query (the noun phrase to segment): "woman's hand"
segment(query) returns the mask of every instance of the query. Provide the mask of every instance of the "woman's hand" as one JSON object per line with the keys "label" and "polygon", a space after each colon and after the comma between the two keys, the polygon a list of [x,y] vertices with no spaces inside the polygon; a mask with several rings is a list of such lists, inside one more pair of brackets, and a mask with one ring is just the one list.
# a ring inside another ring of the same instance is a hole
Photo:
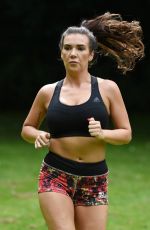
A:
{"label": "woman's hand", "polygon": [[102,130],[100,121],[96,121],[93,117],[88,119],[89,123],[88,127],[90,135],[94,137],[97,137],[99,139],[104,140],[103,130]]}
{"label": "woman's hand", "polygon": [[44,131],[40,131],[38,136],[37,137],[35,141],[35,147],[36,149],[45,147],[49,147],[50,145],[50,133]]}

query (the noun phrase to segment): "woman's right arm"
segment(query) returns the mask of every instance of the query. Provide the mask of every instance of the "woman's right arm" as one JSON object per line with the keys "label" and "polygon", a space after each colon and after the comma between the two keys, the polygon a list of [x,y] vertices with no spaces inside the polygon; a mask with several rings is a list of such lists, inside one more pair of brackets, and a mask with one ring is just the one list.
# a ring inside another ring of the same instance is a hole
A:
{"label": "woman's right arm", "polygon": [[[50,89],[49,85],[45,85],[47,86],[43,86],[39,91],[36,96],[29,112],[23,124],[21,135],[24,140],[30,143],[34,143],[35,144],[35,148],[38,148],[46,146],[49,144],[50,136],[50,134],[44,131],[40,130],[39,129],[40,126],[45,116],[46,112],[47,111],[46,106],[50,98],[51,90],[47,90]],[[49,94],[47,93],[48,91],[49,93]]]}

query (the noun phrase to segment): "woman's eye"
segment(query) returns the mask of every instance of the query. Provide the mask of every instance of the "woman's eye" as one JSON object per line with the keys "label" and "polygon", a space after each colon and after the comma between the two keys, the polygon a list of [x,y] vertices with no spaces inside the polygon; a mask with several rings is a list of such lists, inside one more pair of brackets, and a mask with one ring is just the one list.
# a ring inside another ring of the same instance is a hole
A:
{"label": "woman's eye", "polygon": [[80,47],[77,49],[81,51],[84,50],[86,49],[83,47]]}
{"label": "woman's eye", "polygon": [[65,50],[71,50],[71,47],[65,46],[67,47],[64,47]]}
{"label": "woman's eye", "polygon": [[[85,50],[85,47],[81,46],[82,47],[78,46],[80,47],[76,47],[76,50],[82,51]],[[68,50],[66,51],[71,50],[72,50],[72,47],[70,46],[64,46],[64,50]]]}

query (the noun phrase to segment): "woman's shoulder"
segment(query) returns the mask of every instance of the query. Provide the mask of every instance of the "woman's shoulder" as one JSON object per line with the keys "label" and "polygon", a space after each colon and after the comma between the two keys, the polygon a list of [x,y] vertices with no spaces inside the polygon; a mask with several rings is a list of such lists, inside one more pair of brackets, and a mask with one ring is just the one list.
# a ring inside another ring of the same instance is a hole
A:
{"label": "woman's shoulder", "polygon": [[106,97],[110,99],[110,100],[114,100],[122,95],[121,94],[121,93],[119,88],[116,82],[112,80],[100,78],[98,76],[97,80],[98,78],[98,84],[101,91],[102,92],[106,95]]}
{"label": "woman's shoulder", "polygon": [[53,93],[58,82],[53,82],[55,83],[47,84],[42,86],[37,93],[36,97],[36,101],[38,101],[39,105],[40,103],[42,107],[44,104],[44,108],[48,109],[47,108],[49,103],[50,102],[53,95]]}
{"label": "woman's shoulder", "polygon": [[36,97],[39,102],[39,103],[46,104],[47,104],[47,102],[51,100],[53,93],[57,84],[57,82],[54,82],[54,83],[43,85],[38,91]]}
{"label": "woman's shoulder", "polygon": [[104,87],[105,89],[111,91],[109,90],[114,91],[115,91],[119,89],[119,88],[116,82],[112,80],[104,78],[98,77],[97,76],[98,84]]}
{"label": "woman's shoulder", "polygon": [[48,95],[52,94],[58,82],[53,82],[55,83],[52,83],[44,85],[40,88],[38,93],[43,95],[47,95],[48,93]]}

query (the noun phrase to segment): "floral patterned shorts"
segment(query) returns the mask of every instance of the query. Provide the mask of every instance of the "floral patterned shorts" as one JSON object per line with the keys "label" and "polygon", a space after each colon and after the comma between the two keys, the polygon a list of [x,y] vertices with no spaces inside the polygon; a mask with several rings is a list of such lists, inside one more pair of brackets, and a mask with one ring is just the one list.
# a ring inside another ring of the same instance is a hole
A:
{"label": "floral patterned shorts", "polygon": [[44,162],[43,161],[40,171],[39,178],[39,182],[38,193],[49,192],[56,192],[67,195],[67,196],[71,197],[72,201],[73,201],[74,205],[86,206],[99,205],[106,205],[108,204],[107,193],[107,183],[108,185],[107,179],[108,173],[102,175],[90,176],[81,176],[68,173],[50,166]]}

